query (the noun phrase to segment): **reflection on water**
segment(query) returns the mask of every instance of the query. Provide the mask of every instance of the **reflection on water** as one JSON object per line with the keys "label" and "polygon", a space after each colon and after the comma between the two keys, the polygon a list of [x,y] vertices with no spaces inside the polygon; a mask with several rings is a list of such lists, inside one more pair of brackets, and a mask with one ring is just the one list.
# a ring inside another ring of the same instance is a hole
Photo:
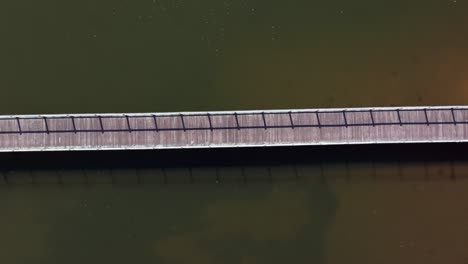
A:
{"label": "reflection on water", "polygon": [[[7,244],[11,240],[18,242],[9,244],[14,250],[3,253],[3,259],[42,259],[56,263],[70,262],[70,255],[74,256],[75,263],[95,261],[106,256],[106,261],[123,263],[134,260],[137,255],[143,263],[160,260],[166,263],[281,263],[290,260],[313,260],[318,264],[324,259],[324,236],[330,221],[334,218],[337,202],[326,181],[313,181],[315,171],[306,167],[274,167],[190,168],[136,170],[19,171],[6,172],[1,190],[0,209],[10,217],[0,229],[6,228],[0,243]],[[40,249],[25,256],[21,249],[25,247]],[[23,238],[35,237],[22,245]],[[31,228],[37,231],[30,233]]]}
{"label": "reflection on water", "polygon": [[[463,235],[468,231],[460,228],[468,213],[468,208],[459,202],[467,198],[464,189],[468,183],[468,163],[459,161],[432,163],[327,163],[312,165],[266,166],[108,170],[26,171],[4,171],[0,194],[0,210],[5,217],[0,218],[0,245],[10,250],[0,250],[0,257],[8,263],[28,263],[40,261],[50,263],[93,263],[102,262],[127,263],[135,260],[141,263],[277,263],[310,261],[314,263],[342,263],[350,259],[369,259],[368,263],[391,259],[399,262],[411,259],[415,262],[449,258],[455,260],[464,259],[459,243],[467,242]],[[449,250],[443,243],[454,244]]]}

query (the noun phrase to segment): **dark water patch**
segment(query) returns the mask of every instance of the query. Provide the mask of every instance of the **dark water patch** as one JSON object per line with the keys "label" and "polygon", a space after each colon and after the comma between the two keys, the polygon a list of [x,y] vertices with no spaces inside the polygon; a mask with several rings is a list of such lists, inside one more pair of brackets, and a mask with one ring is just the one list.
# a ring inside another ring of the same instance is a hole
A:
{"label": "dark water patch", "polygon": [[393,144],[322,146],[292,147],[248,148],[187,149],[179,150],[149,150],[127,151],[89,151],[12,153],[0,153],[0,167],[4,172],[15,168],[36,169],[100,169],[108,171],[114,168],[126,169],[145,168],[168,168],[183,167],[193,168],[207,166],[229,166],[264,165],[299,164],[308,164],[334,162],[397,162],[397,164],[408,162],[419,162],[468,160],[467,143],[424,143],[420,144]]}

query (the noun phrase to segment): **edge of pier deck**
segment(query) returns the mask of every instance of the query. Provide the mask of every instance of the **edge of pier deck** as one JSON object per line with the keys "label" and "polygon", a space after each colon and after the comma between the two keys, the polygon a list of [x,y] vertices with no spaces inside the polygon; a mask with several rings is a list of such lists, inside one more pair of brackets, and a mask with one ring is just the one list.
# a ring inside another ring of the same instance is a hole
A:
{"label": "edge of pier deck", "polygon": [[0,116],[0,152],[80,151],[110,150],[175,149],[295,146],[329,145],[382,144],[468,142],[468,106],[420,106],[416,107],[377,107],[267,110],[154,113],[130,113],[74,114],[18,115],[8,115]]}

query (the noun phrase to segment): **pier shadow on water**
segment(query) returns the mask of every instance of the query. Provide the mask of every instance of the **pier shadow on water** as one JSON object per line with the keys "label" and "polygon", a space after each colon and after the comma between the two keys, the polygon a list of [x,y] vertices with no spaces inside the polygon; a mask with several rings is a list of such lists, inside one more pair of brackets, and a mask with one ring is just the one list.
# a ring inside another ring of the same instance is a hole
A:
{"label": "pier shadow on water", "polygon": [[327,263],[327,231],[334,222],[340,203],[332,186],[338,184],[349,184],[350,188],[363,184],[442,182],[466,181],[468,164],[464,158],[463,150],[466,145],[435,145],[431,147],[416,146],[410,150],[406,146],[302,148],[240,150],[218,150],[214,152],[181,153],[171,152],[85,153],[39,154],[16,153],[3,156],[0,192],[0,207],[4,216],[0,223],[2,249],[0,257],[8,262],[31,263],[43,262],[52,263],[100,263],[104,262],[123,263],[277,263],[294,262]]}

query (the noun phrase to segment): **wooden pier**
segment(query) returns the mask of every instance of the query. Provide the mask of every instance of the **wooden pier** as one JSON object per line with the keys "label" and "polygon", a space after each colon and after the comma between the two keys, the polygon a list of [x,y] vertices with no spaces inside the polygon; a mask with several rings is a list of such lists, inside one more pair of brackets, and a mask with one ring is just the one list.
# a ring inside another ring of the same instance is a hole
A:
{"label": "wooden pier", "polygon": [[146,149],[219,148],[322,145],[400,143],[467,142],[468,138],[468,107],[460,106],[445,106],[443,107],[397,107],[285,110],[160,113],[116,114],[81,114],[0,116],[0,152],[33,151],[113,150]]}

